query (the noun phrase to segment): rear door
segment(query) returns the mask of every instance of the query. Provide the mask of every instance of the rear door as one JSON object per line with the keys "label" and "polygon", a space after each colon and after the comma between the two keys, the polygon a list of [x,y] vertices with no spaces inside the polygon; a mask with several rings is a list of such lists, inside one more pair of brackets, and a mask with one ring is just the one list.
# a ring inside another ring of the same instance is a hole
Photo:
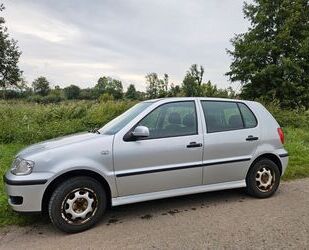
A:
{"label": "rear door", "polygon": [[256,117],[254,115],[247,105],[241,102],[202,100],[201,104],[204,116],[204,125],[206,126],[206,130],[204,133],[204,141],[203,164],[205,164],[203,174],[203,184],[211,184],[243,180],[245,177],[249,167],[251,158],[252,158],[259,142],[260,131]]}

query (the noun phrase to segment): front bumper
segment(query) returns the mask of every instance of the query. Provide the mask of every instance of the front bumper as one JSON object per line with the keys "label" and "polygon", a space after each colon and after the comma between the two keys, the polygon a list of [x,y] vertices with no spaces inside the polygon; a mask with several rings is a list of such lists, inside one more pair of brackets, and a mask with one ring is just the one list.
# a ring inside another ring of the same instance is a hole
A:
{"label": "front bumper", "polygon": [[4,179],[5,187],[8,197],[8,202],[12,209],[19,212],[37,212],[41,211],[42,207],[42,201],[47,181],[46,179],[31,179],[31,180],[23,178],[19,178],[15,176],[8,172],[3,178]]}

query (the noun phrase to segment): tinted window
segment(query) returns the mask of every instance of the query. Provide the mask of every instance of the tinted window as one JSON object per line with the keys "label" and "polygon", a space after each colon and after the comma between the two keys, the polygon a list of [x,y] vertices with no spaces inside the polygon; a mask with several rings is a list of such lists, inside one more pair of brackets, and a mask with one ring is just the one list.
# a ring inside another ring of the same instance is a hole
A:
{"label": "tinted window", "polygon": [[197,121],[194,101],[188,101],[184,102],[176,102],[165,104],[159,107],[154,110],[139,122],[137,126],[145,126],[149,128],[150,134],[148,138],[157,138],[177,136],[183,136],[188,135],[197,134]]}
{"label": "tinted window", "polygon": [[244,104],[242,103],[238,103],[245,125],[246,128],[252,128],[256,126],[257,126],[257,121],[254,115],[250,109]]}
{"label": "tinted window", "polygon": [[209,101],[201,101],[204,114],[206,121],[207,131],[208,133],[240,129],[244,128],[242,118],[238,107],[236,103],[232,102]]}

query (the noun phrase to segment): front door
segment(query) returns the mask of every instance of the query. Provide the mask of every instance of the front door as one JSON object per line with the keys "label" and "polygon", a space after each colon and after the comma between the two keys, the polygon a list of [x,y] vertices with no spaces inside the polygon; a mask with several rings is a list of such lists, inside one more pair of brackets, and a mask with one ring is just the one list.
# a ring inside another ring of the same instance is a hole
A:
{"label": "front door", "polygon": [[193,99],[192,101],[181,101],[165,103],[155,108],[138,123],[133,127],[140,126],[147,126],[150,132],[149,137],[132,141],[126,141],[122,138],[116,135],[114,142],[114,163],[117,185],[119,196],[125,196],[135,194],[147,193],[200,185],[202,184],[202,167],[198,167],[202,162],[203,147],[202,149],[203,138],[201,126],[199,122],[199,113],[196,109],[196,103]]}

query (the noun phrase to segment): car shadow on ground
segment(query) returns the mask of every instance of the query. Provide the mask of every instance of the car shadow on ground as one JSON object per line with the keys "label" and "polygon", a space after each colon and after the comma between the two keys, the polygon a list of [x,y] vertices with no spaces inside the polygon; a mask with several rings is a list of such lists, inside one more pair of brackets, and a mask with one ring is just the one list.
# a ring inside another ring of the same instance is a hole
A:
{"label": "car shadow on ground", "polygon": [[151,219],[158,216],[172,216],[179,213],[192,211],[212,206],[216,206],[230,201],[234,201],[242,202],[247,199],[253,199],[245,193],[244,189],[234,189],[230,190],[226,190],[195,194],[188,195],[175,197],[143,202],[139,203],[130,204],[119,206],[108,209],[107,213],[99,224],[101,225],[104,224],[108,225],[120,223],[124,223],[133,219],[139,218],[144,220]]}
{"label": "car shadow on ground", "polygon": [[[232,189],[230,190],[216,191],[168,198],[131,204],[108,208],[102,219],[97,226],[111,226],[117,224],[126,223],[136,219],[145,220],[149,220],[159,216],[173,216],[180,213],[188,212],[210,207],[217,206],[230,202],[243,202],[250,199],[256,199],[247,195],[243,189]],[[48,215],[24,215],[27,216],[33,216],[33,223],[31,224],[32,228],[48,227],[55,232],[48,218]]]}

